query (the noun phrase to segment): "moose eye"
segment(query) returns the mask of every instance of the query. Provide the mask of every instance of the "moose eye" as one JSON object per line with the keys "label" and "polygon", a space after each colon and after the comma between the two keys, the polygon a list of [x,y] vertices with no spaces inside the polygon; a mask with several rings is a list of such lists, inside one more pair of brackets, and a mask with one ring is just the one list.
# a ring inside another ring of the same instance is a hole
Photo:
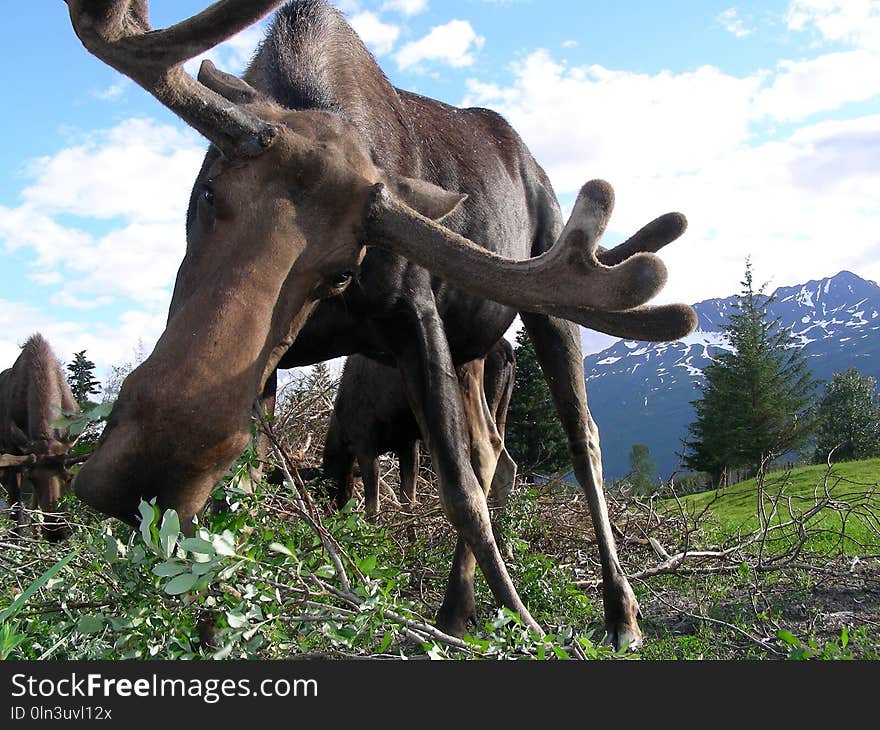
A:
{"label": "moose eye", "polygon": [[351,280],[353,276],[353,272],[347,271],[335,274],[328,279],[328,284],[334,288],[340,288],[347,285]]}
{"label": "moose eye", "polygon": [[326,276],[314,289],[313,293],[314,299],[326,299],[341,294],[348,286],[351,282],[354,276],[354,271],[343,271]]}
{"label": "moose eye", "polygon": [[209,206],[213,207],[215,198],[213,189],[210,182],[205,183],[201,192],[201,200]]}

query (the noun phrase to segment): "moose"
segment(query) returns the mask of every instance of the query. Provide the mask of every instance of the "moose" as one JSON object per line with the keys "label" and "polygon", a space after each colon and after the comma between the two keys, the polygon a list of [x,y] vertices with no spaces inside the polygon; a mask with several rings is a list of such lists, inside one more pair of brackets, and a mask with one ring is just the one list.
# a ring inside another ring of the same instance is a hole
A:
{"label": "moose", "polygon": [[27,340],[12,367],[0,373],[0,481],[6,488],[11,515],[16,522],[18,534],[22,534],[28,521],[22,502],[22,483],[26,475],[33,487],[32,509],[39,508],[43,516],[42,533],[47,540],[55,542],[66,537],[66,530],[57,513],[59,499],[70,480],[66,457],[72,440],[68,431],[53,425],[63,416],[78,413],[80,409],[63,374],[58,360],[46,339],[37,332]]}
{"label": "moose", "polygon": [[[359,355],[347,358],[340,380],[323,452],[323,473],[334,482],[333,499],[338,508],[343,506],[353,497],[355,460],[358,465],[364,483],[365,511],[368,516],[374,516],[379,510],[379,487],[378,456],[391,451],[399,458],[400,500],[405,507],[414,504],[416,497],[416,484],[420,460],[421,431],[408,403],[399,371]],[[484,359],[460,365],[458,375],[462,386],[469,427],[472,459],[481,452],[482,442],[475,443],[484,432],[491,455],[487,459],[487,468],[494,468],[491,493],[501,506],[514,481],[517,466],[502,447],[509,403],[513,391],[515,360],[512,347],[506,339],[501,339]],[[501,468],[493,467],[492,462],[500,460]],[[470,388],[472,382],[479,386]]]}
{"label": "moose", "polygon": [[618,336],[651,340],[674,340],[695,329],[696,317],[687,305],[647,305],[666,282],[666,268],[655,252],[681,235],[687,224],[681,214],[663,214],[609,253],[598,249],[615,201],[611,185],[598,179],[584,185],[566,224],[549,180],[517,134],[499,115],[484,109],[460,109],[393,87],[343,15],[323,0],[300,0],[281,7],[242,79],[226,74],[204,60],[195,80],[182,65],[276,9],[279,0],[220,0],[194,16],[160,31],[150,27],[147,0],[67,0],[72,26],[87,50],[136,82],[211,142],[193,188],[187,215],[187,249],[176,278],[166,327],[149,358],[126,378],[95,453],[74,479],[79,498],[106,514],[135,524],[139,500],[155,498],[161,507],[176,509],[187,531],[215,485],[248,444],[253,403],[261,394],[270,408],[278,370],[357,353],[399,369],[408,402],[431,455],[443,509],[459,536],[437,626],[461,636],[475,613],[473,578],[478,564],[498,603],[513,611],[536,633],[542,631],[518,595],[492,534],[486,496],[489,486],[472,468],[466,415],[455,366],[485,356],[519,313],[532,340],[568,438],[573,470],[589,504],[601,560],[605,622],[609,640],[619,647],[639,646],[638,604],[618,558],[604,497],[598,431],[587,406],[577,323]]}

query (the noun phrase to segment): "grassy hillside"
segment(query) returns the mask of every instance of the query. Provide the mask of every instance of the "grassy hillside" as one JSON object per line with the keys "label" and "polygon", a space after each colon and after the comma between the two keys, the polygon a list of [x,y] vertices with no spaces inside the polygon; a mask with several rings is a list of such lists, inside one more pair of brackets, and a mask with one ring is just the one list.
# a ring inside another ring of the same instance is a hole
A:
{"label": "grassy hillside", "polygon": [[[798,540],[798,527],[802,526],[810,536],[805,546],[814,551],[829,552],[841,547],[851,556],[877,552],[878,515],[880,511],[880,458],[864,461],[835,464],[830,471],[826,465],[809,466],[768,475],[763,479],[763,504],[768,523],[777,526],[787,540]],[[690,495],[680,499],[686,510],[694,514],[704,513],[714,532],[730,537],[750,533],[758,528],[759,485],[754,478],[721,490]],[[664,503],[666,509],[678,509],[677,503],[673,500]]]}

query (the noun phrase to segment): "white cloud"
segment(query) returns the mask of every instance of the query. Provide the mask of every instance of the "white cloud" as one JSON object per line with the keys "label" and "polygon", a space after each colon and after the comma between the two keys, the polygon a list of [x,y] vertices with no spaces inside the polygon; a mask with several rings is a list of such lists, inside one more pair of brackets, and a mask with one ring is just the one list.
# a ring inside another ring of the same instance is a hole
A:
{"label": "white cloud", "polygon": [[120,318],[118,327],[110,327],[66,320],[59,310],[46,313],[30,305],[0,299],[0,369],[10,366],[20,354],[20,346],[33,334],[39,332],[47,339],[55,354],[64,363],[69,362],[76,351],[87,350],[89,358],[95,362],[98,379],[104,379],[111,365],[124,362],[141,336],[152,347],[164,327],[164,317],[152,318],[135,313],[125,312]]}
{"label": "white cloud", "polygon": [[[589,178],[604,177],[616,187],[617,203],[609,229],[611,242],[631,233],[660,213],[679,209],[689,217],[689,233],[662,253],[670,270],[669,284],[658,301],[693,301],[737,292],[745,255],[752,254],[758,277],[779,276],[774,285],[806,281],[849,267],[869,279],[880,277],[880,262],[866,255],[880,245],[880,208],[875,191],[880,188],[880,116],[805,125],[775,139],[763,137],[768,119],[802,121],[815,112],[831,110],[862,97],[864,92],[846,78],[848,66],[835,54],[737,78],[709,66],[685,73],[636,74],[598,67],[567,67],[540,50],[515,67],[513,84],[502,87],[471,81],[465,105],[481,104],[496,108],[517,129],[550,176],[558,194],[572,195]],[[799,95],[788,85],[794,74],[805,80]]]}
{"label": "white cloud", "polygon": [[847,103],[866,101],[880,95],[880,53],[866,50],[855,50],[822,55],[815,58],[801,61],[781,61],[778,65],[774,76],[755,98],[755,113],[781,121],[800,121],[814,114],[838,109]]}
{"label": "white cloud", "polygon": [[105,88],[93,91],[92,95],[96,98],[103,101],[114,101],[122,97],[122,96],[131,82],[126,78],[122,78]]}
{"label": "white cloud", "polygon": [[576,191],[584,181],[584,170],[613,168],[627,178],[651,174],[677,175],[694,170],[727,149],[742,142],[748,136],[747,109],[758,82],[752,79],[737,79],[708,66],[683,74],[662,73],[653,75],[613,71],[597,66],[569,68],[555,61],[546,51],[537,51],[515,67],[516,81],[507,90],[473,81],[468,84],[470,92],[463,105],[491,105],[500,110],[527,141],[538,160],[554,171],[554,183],[564,191]]}
{"label": "white cloud", "polygon": [[47,313],[30,305],[0,299],[0,369],[10,366],[18,356],[21,346],[29,336],[37,332],[44,335],[58,358],[64,363],[69,362],[76,351],[87,350],[89,358],[95,362],[97,379],[104,381],[111,367],[131,360],[131,354],[142,346],[149,353],[164,330],[167,312],[123,311],[113,325],[94,323],[75,322],[65,318],[63,310],[54,310]]}
{"label": "white cloud", "polygon": [[407,16],[412,16],[420,13],[426,10],[428,6],[428,0],[386,0],[381,7],[382,11],[395,10]]}
{"label": "white cloud", "polygon": [[791,0],[789,4],[786,19],[789,29],[798,31],[813,30],[829,42],[840,42],[880,52],[880,4],[875,0]]}
{"label": "white cloud", "polygon": [[[185,249],[184,220],[189,191],[204,155],[205,143],[194,133],[146,119],[128,119],[109,129],[91,134],[78,144],[30,162],[26,170],[31,179],[17,207],[0,207],[0,252],[33,252],[28,277],[38,286],[46,287],[44,308],[0,304],[0,355],[38,329],[43,332],[64,359],[74,351],[85,349],[101,368],[122,360],[140,338],[151,345],[163,329],[175,274]],[[81,311],[109,305],[132,308],[112,322],[105,315],[89,323],[69,322]]]}
{"label": "white cloud", "polygon": [[719,14],[718,21],[727,31],[739,38],[746,37],[754,32],[754,28],[747,27],[746,23],[739,16],[738,11],[735,7],[731,7]]}
{"label": "white cloud", "polygon": [[474,53],[483,47],[485,38],[477,34],[470,22],[462,20],[453,20],[446,24],[435,27],[425,36],[419,40],[407,43],[395,56],[399,69],[404,70],[411,68],[425,61],[433,61],[445,63],[455,68],[462,68],[473,64],[475,59]]}
{"label": "white cloud", "polygon": [[400,27],[382,22],[377,15],[369,11],[365,11],[352,16],[349,21],[354,29],[365,43],[378,55],[384,55],[391,52],[400,33]]}
{"label": "white cloud", "polygon": [[48,214],[64,213],[89,218],[109,219],[119,216],[140,221],[182,221],[188,197],[179,195],[191,182],[204,154],[206,144],[196,133],[183,128],[158,123],[150,119],[135,118],[123,121],[112,128],[91,135],[78,145],[64,149],[54,155],[37,158],[28,165],[28,172],[35,181],[23,191],[22,198],[30,208]]}

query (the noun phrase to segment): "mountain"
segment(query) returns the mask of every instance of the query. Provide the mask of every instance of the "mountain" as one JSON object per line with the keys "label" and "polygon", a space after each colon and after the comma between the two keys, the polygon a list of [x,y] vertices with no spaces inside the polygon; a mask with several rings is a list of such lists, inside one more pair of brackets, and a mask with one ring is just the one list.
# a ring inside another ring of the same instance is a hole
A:
{"label": "mountain", "polygon": [[[590,410],[599,427],[605,474],[608,479],[621,478],[629,469],[629,449],[635,442],[648,445],[659,476],[668,477],[675,467],[694,412],[689,402],[699,397],[698,385],[703,381],[702,371],[720,351],[731,350],[719,328],[726,323],[737,297],[707,300],[694,305],[699,321],[697,330],[682,340],[669,343],[650,343],[620,340],[606,349],[583,359]],[[844,270],[833,277],[777,289],[769,310],[771,317],[780,319],[782,326],[789,328],[807,355],[814,377],[828,381],[834,373],[853,367],[880,380],[880,285]]]}

